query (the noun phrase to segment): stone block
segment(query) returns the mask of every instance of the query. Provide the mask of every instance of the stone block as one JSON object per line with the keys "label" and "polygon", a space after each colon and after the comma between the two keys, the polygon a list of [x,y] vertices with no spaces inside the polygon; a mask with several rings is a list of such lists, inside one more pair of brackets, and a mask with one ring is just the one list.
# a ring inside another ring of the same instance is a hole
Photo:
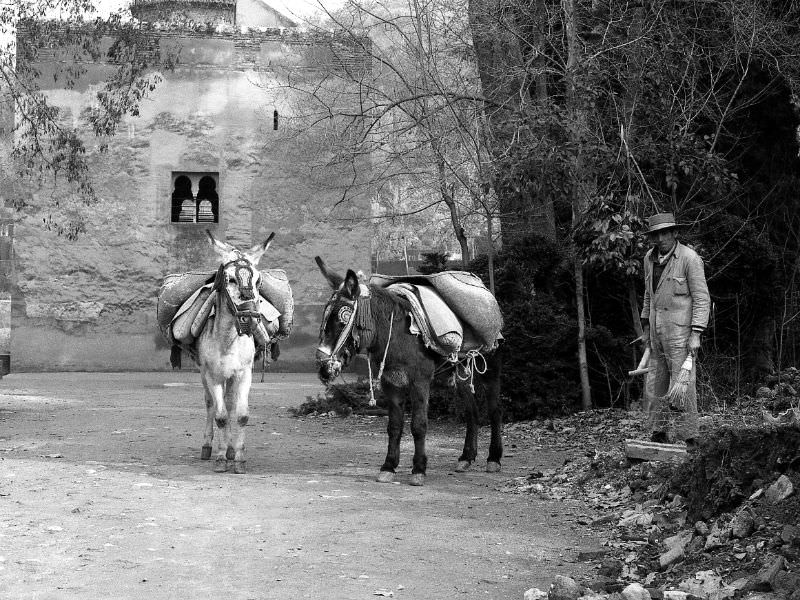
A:
{"label": "stone block", "polygon": [[765,497],[770,503],[775,504],[785,499],[793,493],[793,485],[790,479],[786,475],[782,475],[766,490]]}

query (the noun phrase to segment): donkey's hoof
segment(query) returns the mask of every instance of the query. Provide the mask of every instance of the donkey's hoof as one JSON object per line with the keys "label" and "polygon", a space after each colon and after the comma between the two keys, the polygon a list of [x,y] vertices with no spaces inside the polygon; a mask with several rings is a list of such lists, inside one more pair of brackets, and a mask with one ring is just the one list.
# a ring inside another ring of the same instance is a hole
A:
{"label": "donkey's hoof", "polygon": [[487,461],[486,472],[491,473],[496,473],[501,471],[501,464],[498,462],[491,461]]}
{"label": "donkey's hoof", "polygon": [[209,446],[202,446],[201,453],[201,460],[209,460],[211,456],[212,452],[212,448],[209,444]]}
{"label": "donkey's hoof", "polygon": [[424,486],[425,474],[423,473],[415,473],[410,476],[409,484],[412,486]]}
{"label": "donkey's hoof", "polygon": [[394,473],[390,471],[381,471],[375,480],[380,483],[392,483],[394,480]]}
{"label": "donkey's hoof", "polygon": [[461,473],[459,472],[464,472],[468,470],[469,469],[471,465],[471,461],[461,460],[459,460],[455,469],[455,471]]}
{"label": "donkey's hoof", "polygon": [[216,457],[214,467],[214,472],[222,473],[227,471],[228,467],[226,458],[221,457]]}
{"label": "donkey's hoof", "polygon": [[236,474],[246,474],[246,461],[242,460],[240,461],[233,461],[233,472]]}
{"label": "donkey's hoof", "polygon": [[226,451],[226,459],[230,461],[234,460],[235,458],[235,449],[231,447],[228,447]]}

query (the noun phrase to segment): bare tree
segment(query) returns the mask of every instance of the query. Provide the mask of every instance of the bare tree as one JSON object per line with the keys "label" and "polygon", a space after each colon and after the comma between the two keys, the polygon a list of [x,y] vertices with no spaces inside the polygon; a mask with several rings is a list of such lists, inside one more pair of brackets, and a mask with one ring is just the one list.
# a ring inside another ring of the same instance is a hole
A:
{"label": "bare tree", "polygon": [[[310,157],[318,169],[343,161],[353,167],[354,178],[342,195],[342,201],[378,188],[378,207],[387,217],[427,215],[445,212],[465,265],[470,259],[468,237],[482,230],[495,233],[489,224],[496,215],[488,165],[480,86],[471,53],[468,23],[451,0],[422,3],[416,0],[383,4],[351,0],[339,11],[327,13],[327,25],[337,32],[330,38],[330,60],[316,61],[323,66],[312,78],[295,69],[284,70],[281,85],[293,102],[294,127],[307,133],[328,131],[317,155]],[[364,57],[357,68],[351,68],[340,58],[344,46]],[[369,160],[370,171],[355,166]]]}

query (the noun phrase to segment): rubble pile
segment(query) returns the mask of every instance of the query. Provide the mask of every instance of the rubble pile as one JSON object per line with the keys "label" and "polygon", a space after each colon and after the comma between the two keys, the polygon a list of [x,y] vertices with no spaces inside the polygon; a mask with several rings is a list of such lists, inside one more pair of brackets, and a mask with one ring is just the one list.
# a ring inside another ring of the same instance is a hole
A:
{"label": "rubble pile", "polygon": [[[785,407],[756,400],[742,405],[742,412],[704,417],[704,443],[682,463],[630,462],[623,452],[624,439],[646,439],[642,414],[622,411],[592,411],[561,419],[510,424],[506,429],[507,447],[525,443],[544,449],[559,449],[567,455],[561,468],[537,470],[506,482],[499,488],[508,493],[526,493],[549,499],[574,499],[586,502],[587,516],[579,522],[605,538],[606,552],[578,555],[578,559],[593,562],[595,575],[582,582],[564,576],[555,579],[549,590],[528,589],[525,600],[574,600],[717,600],[746,598],[750,600],[800,600],[800,429],[791,417],[792,407],[765,424],[753,425],[765,406]],[[732,419],[748,426],[730,427]]]}

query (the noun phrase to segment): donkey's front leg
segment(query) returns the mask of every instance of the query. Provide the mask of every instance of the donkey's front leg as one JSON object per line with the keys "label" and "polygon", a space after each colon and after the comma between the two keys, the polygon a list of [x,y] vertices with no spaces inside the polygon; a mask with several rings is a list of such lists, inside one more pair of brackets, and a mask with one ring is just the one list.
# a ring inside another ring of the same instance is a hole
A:
{"label": "donkey's front leg", "polygon": [[383,483],[391,483],[394,479],[395,470],[399,464],[400,444],[404,423],[404,409],[405,395],[402,389],[388,383],[383,379],[382,388],[388,403],[388,423],[387,427],[388,439],[387,454],[376,481]]}
{"label": "donkey's front leg", "polygon": [[243,475],[246,471],[245,442],[245,431],[249,418],[249,391],[251,386],[252,374],[250,369],[244,369],[240,378],[233,377],[229,385],[229,396],[233,404],[230,418],[236,422],[229,425],[233,428],[232,445],[228,447],[229,452],[228,456],[232,455],[234,473]]}
{"label": "donkey's front leg", "polygon": [[226,451],[229,444],[230,432],[228,411],[225,404],[223,384],[217,382],[207,373],[203,373],[202,377],[206,392],[212,398],[214,421],[218,429],[217,442],[217,446],[214,471],[219,472],[225,472],[227,469],[226,458]]}
{"label": "donkey's front leg", "polygon": [[209,460],[211,456],[214,429],[214,419],[215,407],[214,400],[208,389],[204,387],[204,397],[206,409],[206,420],[203,439],[203,443],[201,451],[201,460]]}
{"label": "donkey's front leg", "polygon": [[427,467],[426,438],[428,423],[428,408],[430,388],[430,380],[415,382],[410,387],[411,397],[411,428],[414,441],[415,450],[413,458],[412,474],[409,485],[423,486]]}

